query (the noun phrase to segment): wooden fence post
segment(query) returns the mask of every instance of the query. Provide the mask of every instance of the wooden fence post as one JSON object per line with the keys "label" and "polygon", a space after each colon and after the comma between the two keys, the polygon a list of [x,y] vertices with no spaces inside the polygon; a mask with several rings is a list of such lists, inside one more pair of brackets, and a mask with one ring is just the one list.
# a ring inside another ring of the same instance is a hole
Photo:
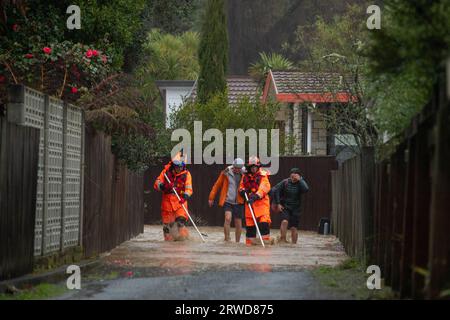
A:
{"label": "wooden fence post", "polygon": [[439,298],[442,291],[450,289],[450,218],[449,214],[450,210],[449,192],[450,188],[450,172],[449,168],[450,158],[450,71],[450,58],[447,62],[447,69],[446,86],[444,81],[440,89],[439,102],[439,107],[436,120],[435,137],[435,151],[433,161],[433,179],[431,201],[430,224],[429,269],[429,273],[427,293],[427,298]]}

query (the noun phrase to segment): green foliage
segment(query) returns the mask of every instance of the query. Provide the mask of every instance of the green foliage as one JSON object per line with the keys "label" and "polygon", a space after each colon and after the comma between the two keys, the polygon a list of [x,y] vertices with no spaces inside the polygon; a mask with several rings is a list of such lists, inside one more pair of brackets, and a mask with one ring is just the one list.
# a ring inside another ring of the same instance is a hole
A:
{"label": "green foliage", "polygon": [[70,4],[77,4],[81,10],[81,19],[82,26],[81,30],[73,31],[65,29],[65,38],[75,42],[88,43],[100,47],[106,47],[109,49],[108,54],[113,57],[113,66],[120,69],[124,61],[124,55],[126,51],[133,43],[134,35],[141,27],[141,14],[145,6],[146,0],[136,0],[132,1],[126,0],[112,0],[108,1],[96,0],[79,0],[77,1],[65,0],[59,1],[58,6],[62,11],[63,27],[65,27],[65,20],[69,16],[64,12]]}
{"label": "green foliage", "polygon": [[160,96],[155,85],[155,80],[175,80],[196,79],[199,71],[198,54],[199,37],[197,33],[193,32],[186,32],[179,35],[174,35],[161,33],[158,29],[153,29],[148,33],[147,38],[143,45],[143,52],[144,58],[135,72],[143,82],[148,96],[153,97]]}
{"label": "green foliage", "polygon": [[[229,104],[227,94],[219,93],[210,98],[206,103],[194,102],[187,102],[176,112],[172,114],[170,119],[173,128],[185,128],[192,133],[194,132],[194,121],[202,121],[202,130],[214,129],[218,129],[225,135],[227,129],[243,129],[244,131],[250,129],[275,129],[276,125],[275,116],[280,107],[278,103],[267,103],[263,104],[257,96],[252,99],[245,97],[239,100],[237,104]],[[268,147],[270,151],[270,137]]]}
{"label": "green foliage", "polygon": [[263,81],[270,70],[285,71],[294,69],[294,64],[288,59],[277,53],[273,53],[267,54],[264,52],[259,53],[260,59],[249,67],[249,74],[256,79]]}
{"label": "green foliage", "polygon": [[[122,0],[101,1],[97,0],[81,0],[75,1],[64,0],[60,1],[25,1],[26,6],[25,16],[18,12],[12,7],[7,7],[7,20],[5,24],[0,26],[0,34],[5,36],[2,40],[2,48],[15,49],[10,53],[20,53],[16,56],[25,54],[29,50],[22,50],[38,45],[67,41],[91,46],[102,50],[108,55],[115,70],[119,69],[123,63],[125,49],[132,44],[134,36],[141,24],[140,16],[145,4],[145,0],[130,1]],[[81,30],[68,30],[66,26],[66,20],[69,16],[66,12],[67,7],[72,4],[79,5],[81,10]],[[13,26],[18,26],[15,32]],[[3,43],[8,44],[3,47]]]}
{"label": "green foliage", "polygon": [[[432,1],[420,0],[416,1],[398,0],[385,0],[383,11],[383,25],[381,29],[370,33],[370,42],[365,53],[370,59],[370,66],[372,71],[377,74],[396,74],[406,72],[413,65],[419,65],[420,68],[427,69],[429,74],[434,75],[444,58],[448,57],[450,49],[450,2],[443,0]],[[422,79],[423,83],[428,79]]]}
{"label": "green foliage", "polygon": [[[326,123],[327,129],[331,130],[338,135],[342,134],[351,135],[360,147],[365,146],[374,146],[379,142],[377,127],[371,116],[371,110],[374,103],[373,97],[367,94],[373,84],[366,78],[367,60],[361,54],[362,49],[367,40],[368,32],[365,22],[365,12],[360,5],[347,6],[346,12],[340,16],[336,16],[329,22],[320,17],[312,24],[299,27],[296,33],[296,41],[290,45],[285,45],[284,50],[292,54],[301,49],[307,53],[305,59],[299,62],[302,70],[313,72],[319,76],[323,72],[332,73],[335,80],[330,83],[323,83],[323,90],[334,95],[341,92],[346,92],[355,98],[343,105],[334,102],[331,108],[321,114]],[[377,93],[373,89],[371,93]]]}
{"label": "green foliage", "polygon": [[275,103],[262,103],[258,97],[251,99],[244,97],[239,100],[237,104],[229,104],[227,94],[218,93],[205,103],[197,102],[186,102],[178,111],[174,113],[171,122],[174,128],[184,128],[193,131],[193,127],[194,121],[202,121],[203,129],[216,128],[223,132],[227,129],[236,129],[265,128],[269,129],[275,127],[275,114],[279,109],[279,105]]}
{"label": "green foliage", "polygon": [[194,30],[198,31],[194,26],[200,7],[200,0],[153,0],[151,1],[146,1],[146,5],[142,12],[141,17],[142,22],[138,31],[134,35],[133,45],[126,49],[125,59],[126,57],[124,69],[128,72],[133,72],[144,62],[148,60],[142,49],[143,45],[147,42],[147,35],[154,29],[160,30],[162,34],[180,35],[185,32]]}
{"label": "green foliage", "polygon": [[164,114],[160,108],[155,107],[151,110],[144,109],[138,111],[139,119],[152,128],[152,135],[147,135],[137,132],[130,132],[126,133],[120,132],[113,133],[112,146],[112,150],[117,157],[126,164],[129,169],[136,172],[143,172],[153,163],[155,158],[169,155],[171,150],[170,132],[165,127]]}
{"label": "green foliage", "polygon": [[96,129],[107,133],[112,136],[112,151],[131,170],[139,172],[145,170],[155,157],[164,156],[170,154],[170,133],[165,127],[164,114],[159,106],[152,103],[150,99],[146,99],[142,93],[142,84],[135,78],[129,75],[117,75],[105,81],[89,94],[84,96],[80,102],[86,111],[86,121]]}
{"label": "green foliage", "polygon": [[369,60],[369,68],[376,85],[378,109],[375,115],[380,128],[391,136],[395,135],[403,131],[410,123],[411,118],[420,111],[429,99],[443,61],[450,53],[450,2],[445,0],[427,1],[388,0],[384,2],[382,28],[371,32],[368,44],[363,53]]}
{"label": "green foliage", "polygon": [[199,51],[199,56],[200,72],[198,80],[198,98],[201,103],[206,103],[208,99],[216,94],[225,92],[227,84],[226,79],[228,60],[228,38],[226,16],[224,10],[224,0],[208,0],[206,10],[203,19]]}
{"label": "green foliage", "polygon": [[[0,64],[2,65],[3,73],[7,76],[8,82],[17,83],[21,83],[66,100],[74,101],[80,97],[80,93],[84,92],[106,77],[111,71],[111,66],[109,57],[100,50],[95,50],[95,54],[89,57],[85,54],[91,49],[91,47],[68,41],[44,42],[41,39],[30,36],[31,41],[22,40],[16,41],[12,37],[0,50]],[[45,53],[43,48],[49,48],[50,52]],[[75,92],[71,91],[74,87],[77,91]],[[23,37],[25,35],[20,35],[19,38]]]}
{"label": "green foliage", "polygon": [[[142,94],[147,88],[140,83],[136,83],[127,77],[117,82],[116,75],[121,71],[127,51],[133,48],[140,51],[140,41],[135,46],[136,36],[142,28],[142,14],[147,3],[157,6],[154,1],[138,0],[134,1],[120,0],[34,1],[24,1],[25,6],[5,6],[6,21],[0,21],[0,83],[23,83],[49,94],[71,101],[75,101],[86,109],[87,122],[113,136],[113,148],[119,158],[125,162],[132,170],[140,170],[145,167],[151,157],[168,153],[163,145],[167,140],[167,130],[161,126],[164,122],[154,106],[154,100],[142,101]],[[196,34],[188,33],[181,36],[179,43],[162,35],[145,49],[151,50],[151,58],[154,63],[151,75],[194,76],[198,70],[197,56],[198,38]],[[72,3],[81,7],[81,30],[68,30],[66,26],[66,9]],[[0,89],[0,105],[4,100],[4,85]],[[168,17],[170,13],[166,11],[160,15]],[[44,53],[45,46],[51,49]],[[159,7],[162,8],[163,2],[159,1]],[[154,11],[153,16],[160,13]],[[189,5],[186,1],[186,10]]]}
{"label": "green foliage", "polygon": [[[122,65],[124,49],[132,43],[133,36],[140,24],[140,12],[145,1],[141,0],[131,2],[123,0],[115,0],[106,2],[81,0],[75,3],[80,6],[82,28],[78,30],[68,30],[66,26],[66,9],[73,2],[69,1],[47,1],[33,2],[33,5],[25,5],[26,10],[20,13],[13,7],[6,7],[7,17],[6,23],[0,25],[0,40],[2,44],[0,51],[0,73],[8,78],[6,82],[23,83],[51,94],[74,100],[79,97],[79,94],[72,95],[70,91],[72,86],[89,88],[95,83],[100,81],[110,72],[117,72]],[[98,54],[88,59],[85,55],[89,49],[95,49]],[[52,50],[51,54],[43,54],[42,49],[49,46]]]}
{"label": "green foliage", "polygon": [[145,30],[148,31],[155,28],[160,29],[163,33],[178,34],[191,30],[193,26],[193,18],[198,10],[199,0],[154,0],[148,1],[144,12],[143,22]]}
{"label": "green foliage", "polygon": [[[284,44],[284,51],[288,53],[293,51],[304,50],[307,54],[306,58],[300,62],[301,66],[307,70],[314,71],[351,72],[363,65],[364,61],[359,53],[366,40],[368,31],[365,25],[365,13],[362,5],[350,5],[343,15],[336,16],[329,22],[319,16],[313,24],[301,26],[297,28],[295,41],[292,45]],[[307,39],[314,39],[312,41]]]}

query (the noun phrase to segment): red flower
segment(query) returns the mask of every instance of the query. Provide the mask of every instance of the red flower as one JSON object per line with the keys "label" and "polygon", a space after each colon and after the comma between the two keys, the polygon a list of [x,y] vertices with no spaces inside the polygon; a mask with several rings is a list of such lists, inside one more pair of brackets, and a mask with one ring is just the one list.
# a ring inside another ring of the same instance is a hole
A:
{"label": "red flower", "polygon": [[127,273],[126,271],[126,276],[128,277],[132,277],[133,276],[133,272],[132,271],[128,271]]}
{"label": "red flower", "polygon": [[51,54],[52,50],[50,47],[44,47],[43,50],[44,53],[47,54]]}
{"label": "red flower", "polygon": [[91,58],[92,57],[94,53],[93,54],[93,50],[89,49],[90,50],[87,50],[86,54],[85,54],[87,58]]}
{"label": "red flower", "polygon": [[25,54],[25,58],[29,59],[33,58],[33,54],[29,53],[27,54]]}
{"label": "red flower", "polygon": [[106,55],[102,55],[101,58],[103,63],[105,63],[109,60],[107,60],[107,56]]}
{"label": "red flower", "polygon": [[94,56],[98,56],[98,51],[94,49],[95,50],[92,50],[93,57]]}
{"label": "red flower", "polygon": [[19,28],[20,27],[16,24],[13,24],[12,26],[12,30],[15,32],[17,32]]}
{"label": "red flower", "polygon": [[5,76],[1,75],[0,76],[0,83],[3,83],[5,80],[6,79]]}
{"label": "red flower", "polygon": [[72,93],[75,94],[79,91],[78,90],[76,87],[72,87],[71,90]]}

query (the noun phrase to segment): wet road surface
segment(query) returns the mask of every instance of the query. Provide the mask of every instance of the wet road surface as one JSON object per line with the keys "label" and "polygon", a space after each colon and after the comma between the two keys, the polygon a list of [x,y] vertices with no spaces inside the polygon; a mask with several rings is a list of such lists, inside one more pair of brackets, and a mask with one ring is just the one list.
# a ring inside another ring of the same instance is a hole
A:
{"label": "wet road surface", "polygon": [[[87,274],[82,274],[82,289],[66,293],[58,299],[247,299],[347,299],[346,295],[338,295],[323,287],[311,276],[310,269],[325,265],[335,266],[347,258],[342,246],[334,236],[322,236],[312,232],[300,232],[298,244],[277,244],[264,248],[260,246],[246,247],[241,238],[241,243],[223,242],[223,229],[216,227],[202,227],[201,231],[207,234],[206,243],[202,243],[195,230],[191,229],[191,240],[184,242],[162,242],[162,226],[146,226],[143,234],[121,245],[102,257],[102,264]],[[272,236],[276,238],[280,231],[272,229]]]}

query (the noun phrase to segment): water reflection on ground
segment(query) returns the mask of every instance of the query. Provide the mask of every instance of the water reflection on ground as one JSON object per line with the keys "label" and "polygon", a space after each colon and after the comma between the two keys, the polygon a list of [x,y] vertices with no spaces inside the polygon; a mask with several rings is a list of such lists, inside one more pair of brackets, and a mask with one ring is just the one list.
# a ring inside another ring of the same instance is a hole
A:
{"label": "water reflection on ground", "polygon": [[[298,244],[282,244],[277,242],[273,245],[264,247],[260,246],[253,246],[249,247],[244,244],[244,239],[239,243],[223,241],[223,229],[219,227],[201,227],[201,232],[208,235],[204,244],[194,229],[190,229],[191,239],[183,242],[163,242],[162,226],[145,226],[144,233],[133,239],[124,243],[110,252],[103,258],[106,265],[122,267],[144,268],[150,270],[170,271],[179,274],[185,274],[208,270],[244,270],[264,272],[307,269],[319,266],[334,266],[347,258],[342,246],[334,236],[323,236],[313,232],[300,231]],[[279,230],[272,230],[272,235],[275,239],[279,234]]]}

